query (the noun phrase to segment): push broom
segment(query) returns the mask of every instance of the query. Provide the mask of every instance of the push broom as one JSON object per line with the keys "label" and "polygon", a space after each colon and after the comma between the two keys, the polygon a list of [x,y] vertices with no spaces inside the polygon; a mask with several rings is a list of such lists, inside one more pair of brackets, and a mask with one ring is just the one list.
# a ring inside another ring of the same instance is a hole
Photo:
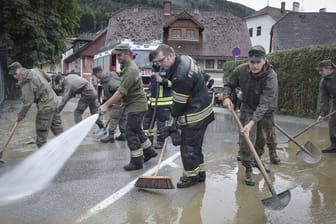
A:
{"label": "push broom", "polygon": [[165,150],[166,150],[169,136],[167,137],[164,142],[164,144],[162,148],[156,169],[154,173],[154,176],[140,176],[137,181],[136,180],[135,186],[139,188],[143,188],[162,189],[174,189],[174,186],[170,177],[168,176],[157,176],[161,163],[163,156]]}

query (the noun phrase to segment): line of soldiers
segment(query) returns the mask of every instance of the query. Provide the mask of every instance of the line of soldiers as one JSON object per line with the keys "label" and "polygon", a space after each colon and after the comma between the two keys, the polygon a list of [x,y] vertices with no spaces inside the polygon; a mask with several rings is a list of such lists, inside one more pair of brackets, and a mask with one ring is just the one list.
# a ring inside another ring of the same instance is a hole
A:
{"label": "line of soldiers", "polygon": [[[144,163],[158,155],[153,146],[153,122],[157,118],[159,130],[158,143],[159,149],[167,136],[179,133],[180,139],[172,139],[180,148],[184,171],[177,185],[178,188],[184,188],[205,181],[206,175],[202,145],[207,126],[215,119],[210,98],[205,84],[204,75],[191,57],[184,55],[176,55],[174,49],[167,45],[162,44],[149,55],[156,74],[153,79],[149,106],[144,90],[138,68],[133,60],[132,52],[127,44],[119,44],[112,50],[122,67],[120,75],[116,73],[103,74],[100,67],[93,68],[93,73],[101,82],[105,95],[108,99],[99,107],[96,92],[90,83],[77,75],[59,76],[55,78],[56,83],[62,86],[64,92],[61,103],[57,106],[57,97],[50,84],[50,77],[39,69],[25,69],[20,63],[15,62],[10,65],[8,74],[17,79],[23,94],[22,98],[23,106],[18,114],[17,121],[22,121],[32,104],[36,103],[38,111],[36,117],[36,143],[39,148],[46,143],[49,129],[56,135],[63,132],[63,128],[60,113],[70,98],[77,94],[81,94],[78,104],[74,112],[74,119],[76,123],[80,121],[85,110],[89,107],[91,114],[110,112],[110,126],[108,136],[100,141],[105,142],[114,142],[114,133],[118,123],[121,134],[118,138],[126,141],[130,152],[130,162],[123,168],[127,171],[141,169]],[[253,46],[248,53],[248,63],[240,65],[232,72],[224,86],[224,98],[223,105],[230,110],[234,109],[231,99],[232,93],[236,88],[240,88],[242,94],[241,98],[240,119],[244,126],[240,131],[248,134],[255,145],[259,156],[263,156],[265,144],[269,146],[271,162],[277,164],[281,162],[276,153],[276,139],[273,125],[274,115],[277,105],[277,95],[278,91],[277,76],[269,62],[265,57],[266,53],[262,46]],[[329,112],[331,104],[334,111],[336,107],[336,66],[329,60],[320,61],[319,69],[322,76],[320,87],[321,92],[319,119]],[[239,153],[242,164],[246,169],[245,184],[254,185],[252,168],[256,164],[243,138],[240,138],[240,148]],[[336,114],[329,120],[330,139],[331,145],[322,152],[336,152]],[[96,123],[99,128],[98,134],[102,135],[106,133],[103,123],[99,117]],[[171,115],[174,121],[172,125],[166,126]]]}

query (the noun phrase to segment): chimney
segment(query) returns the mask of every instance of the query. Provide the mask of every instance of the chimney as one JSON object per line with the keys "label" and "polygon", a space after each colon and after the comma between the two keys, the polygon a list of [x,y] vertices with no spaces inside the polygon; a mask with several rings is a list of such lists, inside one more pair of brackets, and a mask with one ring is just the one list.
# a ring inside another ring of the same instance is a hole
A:
{"label": "chimney", "polygon": [[199,10],[196,6],[196,8],[194,8],[194,14],[197,15],[199,14]]}
{"label": "chimney", "polygon": [[299,12],[300,3],[298,2],[293,2],[293,11],[295,12]]}
{"label": "chimney", "polygon": [[282,14],[285,13],[285,6],[286,2],[281,2],[281,11],[280,11]]}
{"label": "chimney", "polygon": [[171,15],[171,1],[165,1],[164,4],[164,9],[163,7],[164,13],[164,15]]}
{"label": "chimney", "polygon": [[326,13],[326,8],[323,8],[319,9],[319,12],[322,13]]}

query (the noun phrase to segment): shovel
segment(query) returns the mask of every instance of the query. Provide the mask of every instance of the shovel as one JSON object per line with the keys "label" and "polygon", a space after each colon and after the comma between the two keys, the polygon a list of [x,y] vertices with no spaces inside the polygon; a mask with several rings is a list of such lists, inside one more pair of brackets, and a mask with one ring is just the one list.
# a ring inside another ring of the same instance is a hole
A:
{"label": "shovel", "polygon": [[300,144],[292,137],[278,125],[274,123],[274,126],[283,134],[287,137],[301,149],[301,150],[296,153],[296,156],[303,160],[304,161],[311,164],[319,162],[321,158],[321,151],[314,146],[310,141],[307,141],[303,147],[301,144]]}
{"label": "shovel", "polygon": [[[272,195],[272,197],[268,198],[262,200],[263,205],[267,208],[271,209],[272,210],[280,210],[286,207],[291,199],[291,195],[289,190],[287,190],[279,194],[277,194],[265,169],[249,137],[246,133],[243,133],[243,136],[248,145],[248,146],[256,161],[265,180]],[[244,128],[243,127],[235,111],[234,110],[230,110],[232,114],[240,129]]]}
{"label": "shovel", "polygon": [[[307,127],[293,136],[291,137],[294,139],[296,138],[311,128],[322,122],[324,120],[336,113],[336,110],[334,110],[334,111],[323,117],[319,120],[316,121],[312,123]],[[288,144],[291,140],[291,139],[288,142]]]}
{"label": "shovel", "polygon": [[0,153],[0,164],[4,164],[5,163],[2,159],[1,161],[3,154],[3,153],[6,149],[7,150],[8,145],[14,134],[18,126],[19,122],[17,121],[16,121],[13,126],[11,130],[8,138],[5,143],[3,147],[3,149]]}

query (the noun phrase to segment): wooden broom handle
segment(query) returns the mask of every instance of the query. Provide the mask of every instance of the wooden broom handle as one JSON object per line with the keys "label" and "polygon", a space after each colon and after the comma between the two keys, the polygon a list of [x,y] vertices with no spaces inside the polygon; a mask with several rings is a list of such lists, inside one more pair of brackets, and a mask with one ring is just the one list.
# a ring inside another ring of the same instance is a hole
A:
{"label": "wooden broom handle", "polygon": [[3,150],[0,152],[2,153],[7,149],[8,145],[14,134],[18,126],[19,122],[17,120],[13,126],[8,138],[3,147]]}
{"label": "wooden broom handle", "polygon": [[165,150],[166,150],[169,137],[170,136],[166,137],[161,151],[159,160],[155,171],[154,176],[157,176],[161,163],[163,156]]}

